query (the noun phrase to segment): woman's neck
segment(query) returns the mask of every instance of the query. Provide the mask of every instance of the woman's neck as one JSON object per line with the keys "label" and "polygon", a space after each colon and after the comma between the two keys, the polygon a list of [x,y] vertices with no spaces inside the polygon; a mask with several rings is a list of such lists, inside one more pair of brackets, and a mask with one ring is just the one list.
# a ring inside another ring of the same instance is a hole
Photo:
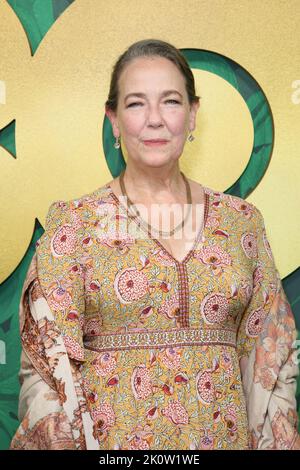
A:
{"label": "woman's neck", "polygon": [[152,201],[155,202],[171,202],[186,198],[186,187],[178,165],[174,166],[171,168],[143,168],[141,169],[129,164],[128,163],[124,175],[124,182],[128,195],[135,199]]}

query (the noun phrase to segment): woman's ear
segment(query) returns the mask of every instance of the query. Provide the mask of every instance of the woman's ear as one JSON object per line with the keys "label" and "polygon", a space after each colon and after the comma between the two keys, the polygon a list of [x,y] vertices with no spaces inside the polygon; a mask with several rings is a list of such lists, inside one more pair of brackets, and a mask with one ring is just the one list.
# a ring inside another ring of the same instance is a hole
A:
{"label": "woman's ear", "polygon": [[200,106],[200,101],[196,101],[192,103],[190,107],[190,120],[189,118],[190,131],[193,131],[196,127],[196,118],[198,110]]}
{"label": "woman's ear", "polygon": [[105,109],[105,113],[109,120],[110,120],[113,130],[114,137],[120,137],[120,133],[118,125],[116,113],[112,110],[106,106]]}

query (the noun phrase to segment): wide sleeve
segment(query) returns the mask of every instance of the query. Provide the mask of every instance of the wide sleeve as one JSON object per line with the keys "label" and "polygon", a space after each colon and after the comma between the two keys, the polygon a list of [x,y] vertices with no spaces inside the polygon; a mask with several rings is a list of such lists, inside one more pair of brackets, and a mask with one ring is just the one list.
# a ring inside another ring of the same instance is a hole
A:
{"label": "wide sleeve", "polygon": [[261,331],[265,320],[268,315],[276,294],[281,283],[280,277],[268,239],[263,217],[258,208],[253,205],[253,214],[250,225],[245,227],[245,231],[241,239],[241,245],[247,248],[246,252],[252,262],[252,279],[253,283],[252,292],[249,302],[242,316],[238,331],[237,342],[237,350],[239,358],[248,358],[255,345],[258,335]]}
{"label": "wide sleeve", "polygon": [[54,449],[52,450],[84,448],[83,430],[80,422],[76,429],[74,425],[76,420],[75,415],[79,410],[80,405],[78,399],[81,395],[75,392],[80,389],[74,385],[74,378],[76,382],[76,365],[71,366],[61,335],[57,328],[51,311],[44,297],[38,280],[36,266],[36,254],[34,254],[26,276],[22,291],[19,309],[21,343],[22,341],[21,364],[19,374],[20,386],[18,415],[20,423],[10,445],[10,449],[19,450]]}
{"label": "wide sleeve", "polygon": [[45,232],[39,240],[36,248],[38,276],[41,288],[63,337],[66,348],[70,357],[79,361],[84,361],[83,332],[85,305],[85,283],[84,252],[83,248],[85,228],[80,216],[78,208],[73,206],[73,202],[56,201],[50,206],[46,219]]}
{"label": "wide sleeve", "polygon": [[300,449],[300,440],[297,429],[298,425],[298,419],[295,396],[296,392],[296,382],[299,371],[295,348],[295,342],[297,335],[294,317],[291,308],[284,291],[280,277],[268,239],[263,217],[260,211],[254,206],[252,232],[250,237],[253,260],[253,288],[252,295],[240,323],[237,338],[237,352],[242,364],[242,376],[247,408],[251,445],[253,449]]}
{"label": "wide sleeve", "polygon": [[97,449],[98,445],[93,436],[92,420],[87,408],[82,384],[81,365],[84,360],[83,339],[83,322],[85,311],[84,252],[81,245],[84,240],[85,227],[76,208],[69,203],[58,201],[51,205],[47,215],[44,233],[36,245],[36,250],[29,267],[23,286],[19,308],[20,330],[22,345],[21,366],[19,374],[21,386],[19,400],[19,416],[20,424],[11,443],[11,449]]}
{"label": "wide sleeve", "polygon": [[[32,341],[29,347],[29,355],[24,351],[28,348],[23,346],[21,357],[21,367],[19,373],[19,377],[21,386],[19,397],[18,416],[20,423],[18,428],[10,444],[10,450],[64,450],[69,449],[73,450],[77,448],[77,444],[74,438],[70,421],[63,407],[60,393],[56,386],[55,380],[47,366],[46,359],[37,353],[37,349]],[[28,325],[26,325],[26,330],[28,335]],[[38,342],[40,336],[36,336]],[[41,362],[38,367],[37,362]]]}

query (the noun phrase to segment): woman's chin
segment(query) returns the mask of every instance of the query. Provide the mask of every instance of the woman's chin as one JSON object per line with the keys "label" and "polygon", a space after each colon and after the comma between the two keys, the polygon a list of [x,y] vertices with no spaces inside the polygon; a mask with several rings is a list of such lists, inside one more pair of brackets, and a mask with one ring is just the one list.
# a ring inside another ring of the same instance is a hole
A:
{"label": "woman's chin", "polygon": [[149,154],[141,156],[140,163],[146,166],[156,168],[173,165],[173,164],[178,160],[173,157],[161,154]]}

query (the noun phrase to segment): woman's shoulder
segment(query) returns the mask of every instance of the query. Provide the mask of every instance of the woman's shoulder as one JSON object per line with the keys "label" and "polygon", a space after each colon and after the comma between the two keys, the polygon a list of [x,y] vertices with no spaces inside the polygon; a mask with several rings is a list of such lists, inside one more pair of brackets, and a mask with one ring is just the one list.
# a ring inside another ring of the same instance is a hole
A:
{"label": "woman's shoulder", "polygon": [[239,219],[245,222],[249,222],[252,226],[253,222],[255,225],[263,223],[263,216],[259,208],[253,203],[239,196],[227,193],[211,188],[212,187],[203,186],[204,191],[209,195],[210,199],[210,203],[212,207],[216,210],[218,209],[228,216],[230,213],[235,219]]}
{"label": "woman's shoulder", "polygon": [[103,211],[104,204],[111,202],[110,193],[110,189],[105,184],[90,192],[84,193],[76,197],[69,199],[58,199],[53,201],[48,208],[46,215],[45,226],[45,230],[50,231],[56,230],[59,227],[66,225],[77,228],[88,225],[87,222],[93,222],[99,211]]}
{"label": "woman's shoulder", "polygon": [[45,253],[47,257],[50,252],[57,256],[69,253],[79,249],[79,246],[88,246],[90,235],[90,228],[96,225],[99,218],[100,211],[105,211],[105,204],[102,204],[110,193],[105,184],[90,192],[86,193],[74,198],[63,200],[61,199],[53,201],[48,208],[46,216],[43,234],[37,242],[36,245],[38,255]]}
{"label": "woman's shoulder", "polygon": [[109,199],[110,189],[107,184],[101,186],[90,192],[84,193],[76,197],[69,199],[63,199],[56,200],[52,202],[49,208],[49,213],[58,212],[65,213],[69,211],[73,211],[77,209],[81,209],[90,207],[94,207]]}
{"label": "woman's shoulder", "polygon": [[92,206],[96,203],[102,203],[99,201],[106,201],[111,193],[110,188],[108,183],[107,183],[89,192],[84,193],[78,196],[66,201],[65,202],[70,209],[74,209],[79,208],[90,205]]}

